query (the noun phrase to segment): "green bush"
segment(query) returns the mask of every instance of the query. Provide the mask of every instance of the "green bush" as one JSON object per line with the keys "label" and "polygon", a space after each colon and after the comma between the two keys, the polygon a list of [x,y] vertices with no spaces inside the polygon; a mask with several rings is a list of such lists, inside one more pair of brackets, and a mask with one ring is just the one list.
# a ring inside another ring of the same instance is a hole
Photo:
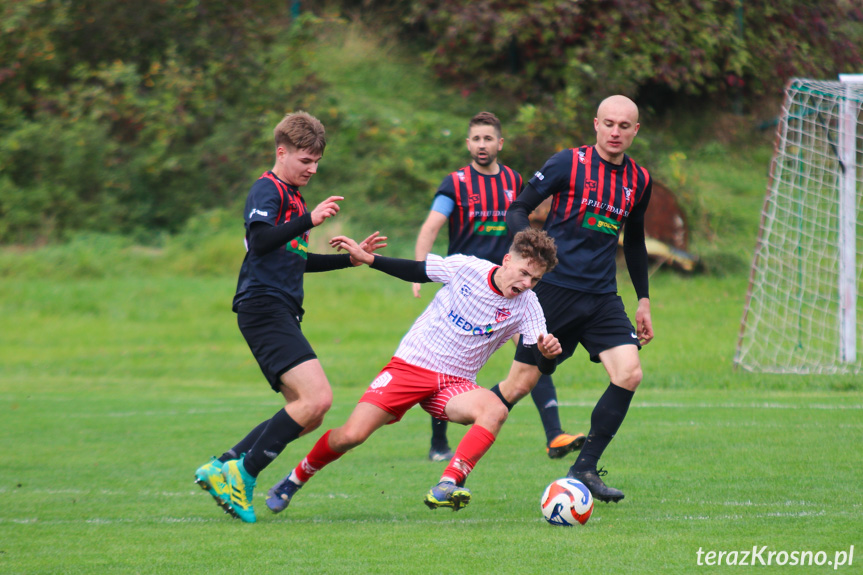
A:
{"label": "green bush", "polygon": [[308,38],[297,26],[287,33],[281,55],[290,62],[290,74],[272,79],[269,46],[285,20],[284,14],[270,14],[271,4],[260,0],[187,2],[175,0],[138,6],[118,0],[73,3],[28,0],[5,5],[0,44],[0,62],[13,64],[0,70],[0,242],[30,242],[68,238],[78,230],[126,234],[146,242],[154,242],[166,232],[177,232],[191,215],[230,203],[240,192],[237,185],[272,156],[261,157],[260,137],[299,102],[307,89],[283,89],[287,85],[305,86],[309,72],[300,53]]}
{"label": "green bush", "polygon": [[428,63],[444,78],[469,86],[491,86],[531,98],[577,86],[593,100],[610,93],[628,93],[658,89],[667,95],[679,93],[718,95],[738,93],[742,89],[752,96],[779,91],[791,75],[835,76],[836,72],[860,69],[863,60],[863,11],[844,0],[703,0],[696,2],[677,0],[605,0],[594,2],[574,2],[570,0],[504,1],[415,0],[408,23],[416,29],[426,30],[433,46],[426,54]]}

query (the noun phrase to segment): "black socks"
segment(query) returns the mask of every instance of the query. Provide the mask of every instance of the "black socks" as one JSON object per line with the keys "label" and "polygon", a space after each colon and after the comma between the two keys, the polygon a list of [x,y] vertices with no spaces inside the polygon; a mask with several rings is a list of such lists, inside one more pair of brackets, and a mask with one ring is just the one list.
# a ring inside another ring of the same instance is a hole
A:
{"label": "black socks", "polygon": [[270,421],[269,419],[264,421],[257,426],[250,432],[237,444],[231,449],[222,454],[218,459],[219,461],[223,463],[233,459],[237,459],[250,450]]}
{"label": "black socks", "polygon": [[514,404],[507,401],[503,396],[501,392],[498,383],[490,390],[495,393],[507,408],[509,412],[513,408]]}
{"label": "black socks", "polygon": [[542,374],[536,385],[531,392],[531,396],[538,410],[547,439],[545,443],[549,444],[554,438],[563,433],[559,416],[559,409],[556,392],[551,376]]}
{"label": "black socks", "polygon": [[432,431],[431,444],[431,448],[435,451],[441,452],[446,451],[449,447],[447,436],[447,421],[432,417],[431,420]]}
{"label": "black socks", "polygon": [[594,471],[602,454],[617,432],[625,417],[632,399],[634,392],[611,383],[597,403],[592,413],[591,420],[591,429],[577,459],[571,468],[571,472]]}
{"label": "black socks", "polygon": [[286,445],[298,437],[304,428],[291,418],[284,409],[280,409],[268,422],[251,448],[247,451],[243,464],[244,468],[252,477],[256,477],[265,468],[283,451]]}

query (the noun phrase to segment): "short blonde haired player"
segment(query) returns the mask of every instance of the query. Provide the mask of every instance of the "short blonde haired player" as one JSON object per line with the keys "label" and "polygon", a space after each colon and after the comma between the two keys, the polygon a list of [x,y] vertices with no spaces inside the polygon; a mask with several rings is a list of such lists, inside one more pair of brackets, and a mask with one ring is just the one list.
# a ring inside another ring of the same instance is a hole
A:
{"label": "short blonde haired player", "polygon": [[[332,390],[320,363],[300,327],[303,314],[303,275],[307,272],[320,272],[354,266],[347,254],[323,255],[308,252],[309,231],[338,213],[341,196],[330,196],[310,211],[300,191],[315,175],[326,146],[325,130],[321,122],[304,111],[287,114],[274,129],[275,161],[273,168],[263,173],[250,189],[244,209],[246,253],[240,271],[233,305],[240,329],[272,390],[283,396],[286,405],[269,419],[257,425],[233,447],[196,470],[195,482],[208,492],[226,512],[246,522],[256,522],[252,499],[257,476],[292,440],[319,427],[332,402]],[[360,247],[370,253],[386,245],[378,234],[371,234]]]}

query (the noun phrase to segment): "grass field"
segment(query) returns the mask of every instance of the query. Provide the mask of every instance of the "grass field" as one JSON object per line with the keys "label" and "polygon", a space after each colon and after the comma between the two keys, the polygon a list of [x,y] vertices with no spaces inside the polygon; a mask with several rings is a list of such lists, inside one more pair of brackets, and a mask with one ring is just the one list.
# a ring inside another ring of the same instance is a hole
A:
{"label": "grass field", "polygon": [[[307,275],[306,332],[334,385],[335,401],[322,429],[293,443],[260,478],[255,526],[230,519],[192,482],[194,470],[280,408],[280,398],[271,393],[238,330],[230,305],[236,281],[239,220],[234,210],[207,214],[160,249],[136,247],[119,238],[79,236],[66,245],[34,250],[0,249],[0,574],[333,573],[383,574],[674,573],[815,573],[836,571],[863,573],[863,382],[853,376],[795,377],[734,372],[732,364],[771,147],[746,129],[726,147],[715,139],[731,136],[703,112],[692,117],[674,113],[666,135],[646,123],[638,136],[649,142],[651,172],[685,196],[693,228],[692,249],[704,259],[707,275],[683,277],[662,268],[650,281],[655,339],[641,354],[646,375],[623,427],[602,460],[609,484],[626,491],[620,505],[598,504],[587,526],[570,529],[551,527],[541,517],[538,500],[547,483],[565,474],[572,460],[548,460],[536,410],[528,399],[515,407],[498,440],[468,480],[475,498],[463,512],[431,511],[420,502],[445,465],[428,462],[429,417],[417,409],[314,477],[282,515],[270,515],[262,494],[298,462],[324,430],[341,424],[435,290],[427,288],[421,301],[411,298],[409,285],[366,269]],[[407,124],[460,126],[479,103],[439,92],[438,81],[414,75],[424,67],[400,58],[376,61],[390,52],[346,34],[343,46],[325,46],[314,55],[337,96],[354,106],[343,121],[398,115]],[[587,431],[591,409],[607,384],[604,371],[579,352],[555,373],[564,425],[570,432]],[[772,566],[709,566],[708,552],[735,552],[738,564],[755,546]],[[506,374],[513,352],[504,347],[480,374],[480,383],[490,387]],[[327,162],[356,160],[336,129]],[[307,196],[312,203],[327,197],[326,162]],[[805,551],[820,553],[821,566],[778,565]],[[619,282],[631,312],[635,302],[628,279]],[[388,248],[400,256],[412,253],[410,242]],[[450,426],[451,444],[459,440],[464,428]],[[327,237],[328,231],[316,230],[313,240]]]}
{"label": "grass field", "polygon": [[[840,572],[860,572],[863,564],[863,469],[860,452],[863,423],[863,392],[854,378],[772,377],[732,371],[731,362],[745,287],[743,278],[685,278],[661,271],[651,281],[656,340],[642,352],[646,376],[625,424],[601,462],[610,470],[607,482],[627,492],[622,504],[598,504],[588,525],[571,529],[549,527],[540,516],[538,499],[547,483],[565,474],[570,460],[553,461],[544,456],[542,428],[530,400],[516,406],[498,441],[470,477],[473,503],[458,513],[428,510],[420,501],[444,466],[426,461],[430,421],[418,408],[318,475],[280,516],[267,512],[261,495],[305,454],[323,429],[295,442],[262,475],[256,505],[260,522],[250,526],[225,516],[192,481],[193,470],[278,409],[280,399],[269,391],[238,331],[230,307],[234,276],[192,277],[159,273],[60,281],[0,279],[0,442],[4,447],[0,475],[0,573],[557,573],[687,573],[733,569],[698,565],[698,551],[751,551],[754,546],[777,552],[822,551],[823,567],[775,566],[737,567],[738,572],[824,572],[853,545],[858,553]],[[340,425],[434,290],[414,301],[408,285],[365,268],[307,276],[307,332],[335,388],[335,402],[324,427]],[[592,406],[606,385],[604,372],[579,353],[556,373],[563,421],[570,431],[586,431]],[[505,347],[480,374],[480,383],[490,386],[506,373],[512,352]],[[450,426],[450,441],[457,442],[464,428]]]}

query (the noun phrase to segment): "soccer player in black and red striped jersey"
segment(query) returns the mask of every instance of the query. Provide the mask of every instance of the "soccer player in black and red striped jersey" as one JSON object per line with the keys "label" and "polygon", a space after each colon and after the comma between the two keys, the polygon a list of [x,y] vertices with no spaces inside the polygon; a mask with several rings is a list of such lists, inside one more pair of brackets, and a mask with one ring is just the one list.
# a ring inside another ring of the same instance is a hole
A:
{"label": "soccer player in black and red striped jersey", "polygon": [[[332,404],[332,390],[320,363],[300,327],[303,314],[303,274],[346,268],[354,265],[347,254],[323,255],[308,252],[309,231],[338,213],[341,196],[330,196],[310,211],[300,191],[315,174],[326,145],[325,130],[320,121],[305,112],[296,112],[286,116],[274,129],[276,160],[273,168],[262,175],[251,188],[244,208],[246,255],[241,267],[233,307],[238,317],[238,325],[271,388],[284,396],[286,405],[271,418],[256,426],[236,445],[196,471],[194,481],[207,491],[226,512],[246,522],[255,522],[252,495],[258,474],[294,439],[317,428]],[[387,244],[376,232],[364,240],[360,248],[370,253]]]}
{"label": "soccer player in black and red striped jersey", "polygon": [[[593,410],[587,439],[568,475],[584,482],[596,499],[607,502],[623,500],[624,492],[605,485],[597,468],[598,461],[623,422],[634,393],[643,378],[638,350],[654,338],[650,309],[644,219],[651,193],[651,177],[626,154],[639,129],[638,107],[628,98],[615,94],[599,104],[594,124],[597,137],[595,145],[564,150],[552,156],[532,178],[507,213],[507,222],[513,234],[529,226],[528,216],[545,198],[552,197],[552,204],[544,228],[557,243],[560,264],[534,289],[545,312],[548,329],[558,337],[563,348],[558,363],[571,356],[579,343],[585,348],[594,362],[602,362],[611,382]],[[508,378],[493,389],[509,407],[530,391],[541,375],[530,352],[518,347]],[[635,328],[630,321],[616,287],[616,254],[619,236],[625,226],[623,248],[629,273],[638,299]]]}
{"label": "soccer player in black and red striped jersey", "polygon": [[[451,173],[443,180],[436,193],[429,213],[418,234],[415,250],[415,260],[424,261],[444,224],[448,224],[449,236],[448,255],[459,254],[472,255],[500,265],[509,248],[510,242],[505,219],[506,211],[522,189],[523,181],[519,173],[498,161],[498,154],[504,147],[500,120],[492,112],[482,111],[469,120],[466,144],[472,160],[470,164]],[[580,447],[585,439],[583,434],[573,435],[565,433],[560,422],[556,392],[551,376],[543,375],[530,393],[539,412],[546,436],[546,451],[550,458],[559,458]],[[433,461],[447,461],[453,456],[447,440],[447,422],[433,417],[429,459]],[[421,284],[413,283],[414,297],[419,297]]]}

